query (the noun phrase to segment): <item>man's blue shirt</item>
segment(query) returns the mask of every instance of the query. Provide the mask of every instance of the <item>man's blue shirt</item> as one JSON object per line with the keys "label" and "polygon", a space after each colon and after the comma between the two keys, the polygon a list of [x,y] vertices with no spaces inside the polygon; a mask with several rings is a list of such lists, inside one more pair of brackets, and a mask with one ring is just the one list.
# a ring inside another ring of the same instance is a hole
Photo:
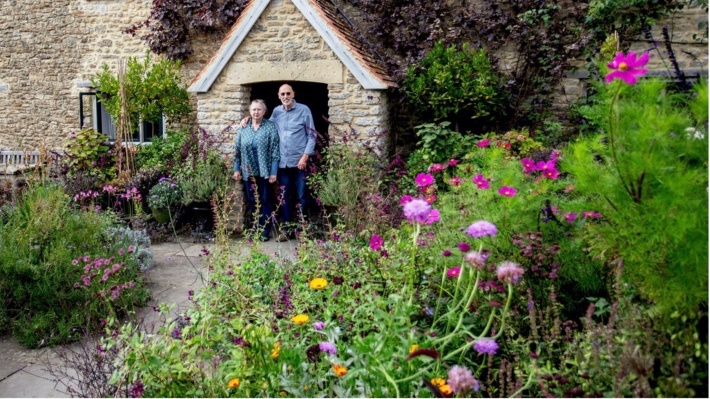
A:
{"label": "man's blue shirt", "polygon": [[280,141],[280,153],[279,168],[296,167],[303,154],[312,155],[314,151],[316,140],[316,133],[312,114],[310,110],[307,106],[300,104],[293,100],[293,107],[287,111],[282,104],[273,110],[270,120],[277,124]]}

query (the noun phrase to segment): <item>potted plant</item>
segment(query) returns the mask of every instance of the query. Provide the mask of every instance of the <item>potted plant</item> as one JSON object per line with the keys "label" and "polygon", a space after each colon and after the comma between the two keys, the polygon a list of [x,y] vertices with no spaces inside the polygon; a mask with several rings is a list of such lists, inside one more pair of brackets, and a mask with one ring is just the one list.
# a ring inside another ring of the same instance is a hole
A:
{"label": "potted plant", "polygon": [[166,223],[170,221],[171,212],[180,202],[183,195],[183,191],[181,187],[170,179],[163,177],[157,184],[150,189],[149,194],[148,203],[155,220],[161,223]]}
{"label": "potted plant", "polygon": [[219,190],[226,188],[231,174],[219,154],[215,152],[202,159],[195,163],[194,169],[186,170],[180,181],[184,194],[182,198],[182,202],[188,209],[191,214],[193,222],[204,226],[206,230],[211,230],[211,226],[213,221],[213,213],[210,202],[215,194],[219,194]]}

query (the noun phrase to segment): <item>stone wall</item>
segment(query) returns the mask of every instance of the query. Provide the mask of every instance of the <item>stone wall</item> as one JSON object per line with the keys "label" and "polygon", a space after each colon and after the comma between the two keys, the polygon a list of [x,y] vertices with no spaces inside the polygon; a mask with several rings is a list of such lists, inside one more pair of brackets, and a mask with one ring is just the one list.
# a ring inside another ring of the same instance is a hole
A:
{"label": "stone wall", "polygon": [[214,132],[221,131],[232,122],[248,114],[251,83],[270,81],[298,81],[324,83],[328,85],[329,96],[328,101],[330,125],[329,132],[331,137],[341,135],[343,131],[354,129],[365,139],[386,128],[388,122],[385,95],[383,91],[365,90],[343,64],[290,0],[272,2],[264,11],[208,92],[197,95],[198,124]]}

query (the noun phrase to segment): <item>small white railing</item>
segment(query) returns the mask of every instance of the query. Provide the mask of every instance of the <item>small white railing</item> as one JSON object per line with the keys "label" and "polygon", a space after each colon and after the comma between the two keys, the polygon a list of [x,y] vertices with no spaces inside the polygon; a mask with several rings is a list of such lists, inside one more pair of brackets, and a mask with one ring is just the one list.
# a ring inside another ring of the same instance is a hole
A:
{"label": "small white railing", "polygon": [[40,152],[36,151],[10,151],[0,150],[0,165],[28,166],[32,166],[37,164],[39,161]]}

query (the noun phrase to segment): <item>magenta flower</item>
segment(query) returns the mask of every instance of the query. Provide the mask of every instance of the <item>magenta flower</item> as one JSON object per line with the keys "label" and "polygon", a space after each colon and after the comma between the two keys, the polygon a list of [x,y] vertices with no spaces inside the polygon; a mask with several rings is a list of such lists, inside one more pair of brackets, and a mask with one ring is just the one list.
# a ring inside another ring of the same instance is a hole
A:
{"label": "magenta flower", "polygon": [[332,355],[336,355],[337,351],[337,347],[333,343],[325,341],[319,343],[319,348],[321,352],[328,353]]}
{"label": "magenta flower", "polygon": [[468,226],[466,230],[466,234],[474,238],[480,238],[485,236],[489,236],[494,237],[497,233],[497,229],[495,225],[487,221],[483,220],[480,220],[475,222]]}
{"label": "magenta flower", "polygon": [[454,393],[465,393],[470,391],[479,392],[479,383],[473,376],[470,370],[462,366],[454,365],[448,372],[448,376],[447,383]]}
{"label": "magenta flower", "polygon": [[493,339],[489,339],[483,338],[485,339],[479,339],[474,342],[474,349],[480,354],[486,354],[495,355],[498,349],[498,343]]}
{"label": "magenta flower", "polygon": [[428,225],[430,225],[438,221],[440,221],[440,214],[438,209],[432,209],[427,217],[423,223],[423,224]]}
{"label": "magenta flower", "polygon": [[384,243],[383,238],[376,234],[371,237],[371,239],[369,245],[370,249],[374,250],[375,251],[379,251]]}
{"label": "magenta flower", "polygon": [[448,249],[446,249],[442,251],[442,256],[447,257],[451,256],[452,254],[452,252]]}
{"label": "magenta flower", "polygon": [[515,263],[509,261],[505,261],[497,266],[496,273],[499,280],[506,283],[513,284],[517,283],[519,279],[522,275],[524,271],[520,266]]}
{"label": "magenta flower", "polygon": [[426,187],[431,185],[435,182],[433,176],[427,173],[419,173],[415,178],[415,183],[420,187]]}
{"label": "magenta flower", "polygon": [[498,191],[498,193],[504,196],[510,197],[514,197],[516,195],[517,191],[515,188],[507,186],[502,186]]}
{"label": "magenta flower", "polygon": [[454,267],[449,269],[448,269],[446,273],[448,278],[455,278],[459,276],[461,271],[461,268],[459,267]]}
{"label": "magenta flower", "polygon": [[531,159],[529,158],[525,158],[520,161],[524,168],[524,169],[523,173],[528,174],[536,170],[537,170],[535,162]]}
{"label": "magenta flower", "polygon": [[555,168],[551,168],[553,169],[547,169],[542,172],[542,176],[543,176],[549,179],[554,180],[559,176],[559,171]]}
{"label": "magenta flower", "polygon": [[454,167],[461,161],[454,159],[450,159],[448,163],[449,166]]}
{"label": "magenta flower", "polygon": [[588,218],[597,219],[601,218],[601,214],[597,212],[591,211],[586,211],[581,214],[581,216],[584,218]]}
{"label": "magenta flower", "polygon": [[549,161],[540,161],[536,163],[535,168],[536,170],[543,171],[556,168],[556,161],[552,160],[547,160]]}
{"label": "magenta flower", "polygon": [[490,188],[490,185],[489,180],[485,179],[485,178],[482,174],[478,174],[473,177],[473,178],[472,182],[476,185],[478,189],[486,189]]}
{"label": "magenta flower", "polygon": [[434,164],[433,164],[428,168],[428,172],[433,173],[439,172],[444,170],[446,166],[436,163]]}
{"label": "magenta flower", "polygon": [[484,140],[480,140],[477,144],[478,147],[481,148],[488,147],[490,144],[492,142],[488,139],[482,139]]}
{"label": "magenta flower", "polygon": [[450,177],[449,184],[455,187],[459,187],[461,183],[461,178],[457,176],[455,176],[451,178]]}
{"label": "magenta flower", "polygon": [[574,212],[570,212],[565,215],[564,220],[568,222],[568,223],[572,223],[576,220],[577,216]]}
{"label": "magenta flower", "polygon": [[607,66],[614,71],[607,74],[605,79],[606,83],[610,83],[615,79],[619,79],[630,85],[634,85],[637,81],[637,78],[642,76],[647,73],[647,68],[641,68],[649,62],[649,54],[645,51],[637,60],[637,53],[631,52],[625,56],[622,52],[618,52],[612,61]]}
{"label": "magenta flower", "polygon": [[403,195],[400,200],[400,205],[403,205],[413,200],[413,197],[409,195]]}
{"label": "magenta flower", "polygon": [[460,251],[465,253],[466,252],[470,251],[471,247],[467,242],[459,242],[457,245],[457,246]]}

